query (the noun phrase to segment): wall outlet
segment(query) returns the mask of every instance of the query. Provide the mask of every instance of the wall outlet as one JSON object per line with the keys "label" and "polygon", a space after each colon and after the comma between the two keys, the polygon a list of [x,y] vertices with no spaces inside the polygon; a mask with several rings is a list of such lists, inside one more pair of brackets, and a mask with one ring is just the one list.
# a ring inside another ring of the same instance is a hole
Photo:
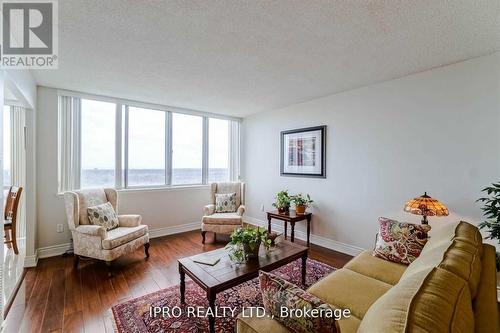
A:
{"label": "wall outlet", "polygon": [[58,233],[62,233],[64,231],[64,227],[63,224],[57,224],[56,229],[56,230]]}
{"label": "wall outlet", "polygon": [[265,208],[264,204],[261,204],[261,211],[264,212]]}

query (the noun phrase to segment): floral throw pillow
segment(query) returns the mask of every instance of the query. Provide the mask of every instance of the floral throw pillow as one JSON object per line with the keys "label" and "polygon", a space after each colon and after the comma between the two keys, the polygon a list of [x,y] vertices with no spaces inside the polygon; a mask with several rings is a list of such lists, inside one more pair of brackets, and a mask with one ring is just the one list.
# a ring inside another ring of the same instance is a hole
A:
{"label": "floral throw pillow", "polygon": [[233,193],[221,194],[216,193],[215,196],[216,201],[215,206],[215,212],[219,213],[230,212],[235,212],[237,208],[236,205],[236,194],[234,191]]}
{"label": "floral throw pillow", "polygon": [[91,224],[95,225],[99,225],[105,227],[108,231],[118,227],[119,225],[118,218],[116,213],[112,205],[108,202],[96,206],[88,207],[87,210],[88,216]]}
{"label": "floral throw pillow", "polygon": [[[315,296],[307,292],[295,285],[275,275],[260,271],[259,276],[260,286],[264,305],[267,315],[272,316],[290,330],[296,333],[310,333],[314,332],[323,333],[336,333],[336,328],[334,316],[330,315],[336,310],[329,305],[325,303]],[[314,309],[320,316],[309,316],[304,314]]]}
{"label": "floral throw pillow", "polygon": [[400,222],[386,218],[380,216],[379,221],[379,236],[373,254],[375,256],[390,261],[402,264],[408,265],[419,257],[422,250],[428,239],[428,233],[431,226]]}

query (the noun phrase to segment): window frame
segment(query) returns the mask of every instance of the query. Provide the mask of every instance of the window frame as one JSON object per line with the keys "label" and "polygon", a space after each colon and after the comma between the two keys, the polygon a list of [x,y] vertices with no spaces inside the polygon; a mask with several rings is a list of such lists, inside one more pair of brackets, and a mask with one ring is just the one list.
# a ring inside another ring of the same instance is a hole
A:
{"label": "window frame", "polygon": [[[240,179],[240,172],[239,168],[240,162],[240,128],[241,118],[220,115],[193,110],[139,102],[122,99],[80,93],[62,90],[58,90],[58,97],[65,96],[83,99],[112,103],[116,105],[115,114],[115,182],[114,187],[118,190],[148,190],[165,189],[189,187],[197,187],[209,185],[208,179],[209,169],[209,119],[213,118],[229,121],[228,126],[230,130],[229,141],[229,172],[228,181],[236,181]],[[128,185],[129,161],[129,107],[134,107],[148,109],[156,111],[161,111],[165,113],[165,133],[164,137],[165,143],[165,165],[164,169],[165,175],[165,183],[156,185]],[[172,145],[173,122],[171,117],[175,113],[202,117],[202,182],[190,184],[172,184],[172,158],[173,154]],[[81,182],[78,180],[78,189],[81,189]],[[81,174],[81,162],[79,171]],[[239,159],[234,162],[233,159]]]}

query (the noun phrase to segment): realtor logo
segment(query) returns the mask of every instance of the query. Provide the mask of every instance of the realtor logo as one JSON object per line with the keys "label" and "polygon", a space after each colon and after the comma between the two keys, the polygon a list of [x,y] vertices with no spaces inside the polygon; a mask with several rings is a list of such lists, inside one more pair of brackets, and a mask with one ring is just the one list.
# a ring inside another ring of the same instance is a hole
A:
{"label": "realtor logo", "polygon": [[57,0],[28,0],[29,2],[17,0],[4,0],[1,7],[2,9],[2,42],[0,67],[4,68],[21,69],[57,69],[57,48],[58,44],[57,33],[58,24],[57,19]]}

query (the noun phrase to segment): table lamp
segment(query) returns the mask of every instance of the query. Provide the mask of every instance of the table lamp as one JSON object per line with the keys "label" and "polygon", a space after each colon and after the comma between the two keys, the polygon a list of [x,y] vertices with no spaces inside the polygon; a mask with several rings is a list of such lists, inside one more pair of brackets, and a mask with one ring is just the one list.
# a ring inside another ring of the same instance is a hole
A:
{"label": "table lamp", "polygon": [[427,225],[428,223],[427,216],[448,216],[449,214],[448,208],[443,204],[437,200],[432,198],[425,192],[424,195],[410,200],[405,204],[404,211],[417,215],[423,216],[420,224]]}

